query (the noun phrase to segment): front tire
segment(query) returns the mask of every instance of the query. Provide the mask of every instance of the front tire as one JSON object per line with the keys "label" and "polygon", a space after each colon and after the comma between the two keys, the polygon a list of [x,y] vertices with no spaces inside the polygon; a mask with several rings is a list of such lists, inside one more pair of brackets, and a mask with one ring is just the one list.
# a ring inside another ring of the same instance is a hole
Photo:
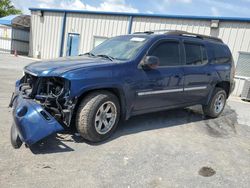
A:
{"label": "front tire", "polygon": [[217,87],[214,90],[213,94],[208,104],[209,105],[203,105],[203,111],[205,115],[210,117],[215,118],[219,116],[223,111],[226,103],[227,95],[224,89]]}
{"label": "front tire", "polygon": [[104,140],[111,136],[115,130],[119,121],[120,115],[120,105],[118,100],[116,96],[110,92],[104,91],[98,91],[89,94],[81,102],[77,111],[76,118],[76,127],[81,136],[85,139],[92,142],[99,142]]}

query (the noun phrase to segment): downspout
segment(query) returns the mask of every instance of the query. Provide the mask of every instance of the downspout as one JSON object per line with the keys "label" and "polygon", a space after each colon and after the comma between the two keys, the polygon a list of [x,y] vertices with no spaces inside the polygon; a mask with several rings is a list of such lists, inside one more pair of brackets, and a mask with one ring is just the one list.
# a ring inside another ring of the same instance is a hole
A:
{"label": "downspout", "polygon": [[133,16],[131,16],[129,17],[128,28],[128,34],[131,34],[133,22]]}
{"label": "downspout", "polygon": [[64,11],[63,20],[61,33],[61,37],[60,50],[60,57],[64,56],[63,55],[64,41],[65,33],[66,21],[67,13],[65,12]]}

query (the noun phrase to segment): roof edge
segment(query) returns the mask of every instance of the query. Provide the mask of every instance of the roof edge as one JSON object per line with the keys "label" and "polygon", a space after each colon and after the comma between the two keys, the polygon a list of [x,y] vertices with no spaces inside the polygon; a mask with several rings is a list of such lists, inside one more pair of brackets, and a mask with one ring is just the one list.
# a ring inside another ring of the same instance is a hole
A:
{"label": "roof edge", "polygon": [[139,13],[119,12],[115,12],[97,11],[79,10],[59,9],[39,8],[29,8],[30,11],[38,11],[53,12],[57,12],[76,13],[89,14],[104,15],[108,15],[125,16],[144,17],[166,18],[181,19],[186,19],[205,20],[212,20],[229,21],[248,22],[250,22],[250,18],[244,17],[227,17],[207,16],[202,16],[182,15],[175,15],[157,14],[153,14]]}
{"label": "roof edge", "polygon": [[12,24],[12,20],[21,15],[19,14],[15,15],[10,15],[3,17],[0,18],[0,24],[2,25],[6,25],[11,26]]}

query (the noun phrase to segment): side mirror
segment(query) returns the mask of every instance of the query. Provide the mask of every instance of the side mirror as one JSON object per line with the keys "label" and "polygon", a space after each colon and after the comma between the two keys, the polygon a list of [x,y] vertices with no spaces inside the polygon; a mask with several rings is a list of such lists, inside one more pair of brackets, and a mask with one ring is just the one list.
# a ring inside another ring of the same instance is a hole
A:
{"label": "side mirror", "polygon": [[143,69],[155,69],[159,66],[160,62],[158,57],[154,56],[146,56],[143,61],[141,65]]}

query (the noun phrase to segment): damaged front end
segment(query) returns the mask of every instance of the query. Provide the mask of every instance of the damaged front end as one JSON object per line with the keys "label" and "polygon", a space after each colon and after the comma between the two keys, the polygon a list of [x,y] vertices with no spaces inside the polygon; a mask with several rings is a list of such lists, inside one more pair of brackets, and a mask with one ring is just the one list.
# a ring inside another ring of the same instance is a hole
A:
{"label": "damaged front end", "polygon": [[18,134],[11,133],[11,138],[12,144],[15,148],[19,148],[14,144],[16,140],[20,140],[24,142],[29,146],[35,143],[45,137],[51,134],[62,130],[70,126],[74,108],[76,103],[77,98],[70,98],[70,83],[67,79],[59,77],[38,77],[29,73],[25,73],[21,80],[17,81],[16,86],[15,92],[14,92],[10,103],[10,107],[13,107],[13,117],[14,121],[13,126],[11,130],[17,132]]}

